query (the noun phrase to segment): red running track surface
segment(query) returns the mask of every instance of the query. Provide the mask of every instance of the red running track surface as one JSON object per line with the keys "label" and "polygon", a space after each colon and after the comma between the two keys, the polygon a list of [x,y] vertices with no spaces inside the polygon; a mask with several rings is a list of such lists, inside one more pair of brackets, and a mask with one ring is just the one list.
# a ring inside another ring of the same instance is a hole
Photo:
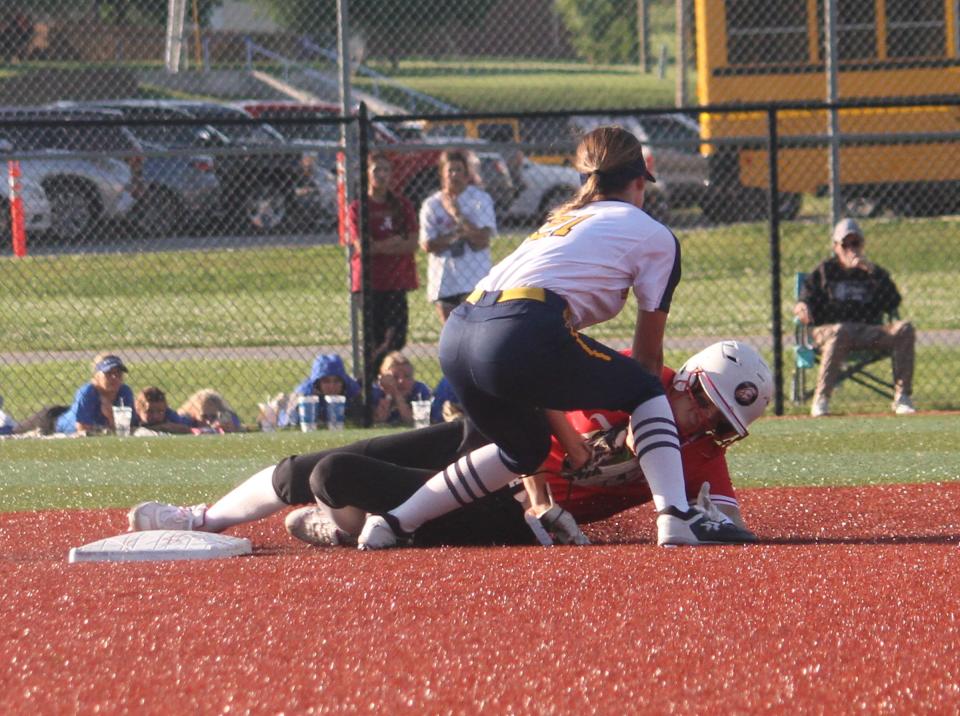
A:
{"label": "red running track surface", "polygon": [[343,548],[317,549],[292,541],[283,530],[282,515],[232,531],[254,541],[254,556],[203,562],[67,564],[68,549],[125,530],[123,510],[0,513],[0,714],[129,713],[488,713],[957,713],[960,704],[960,483],[861,488],[742,490],[743,515],[765,543],[757,546],[660,549],[653,546],[653,512],[647,505],[585,529],[598,544],[592,547],[431,549],[365,553]]}

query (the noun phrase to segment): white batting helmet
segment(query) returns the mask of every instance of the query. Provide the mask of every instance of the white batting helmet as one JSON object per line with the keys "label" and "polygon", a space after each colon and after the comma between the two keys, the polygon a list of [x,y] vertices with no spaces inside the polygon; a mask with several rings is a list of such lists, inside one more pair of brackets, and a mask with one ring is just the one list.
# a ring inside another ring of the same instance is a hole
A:
{"label": "white batting helmet", "polygon": [[721,412],[740,438],[747,436],[749,424],[761,416],[773,397],[773,380],[771,372],[763,358],[750,346],[737,341],[722,341],[711,345],[687,360],[676,374],[674,380],[674,387],[678,389],[692,388],[696,377],[711,401]]}

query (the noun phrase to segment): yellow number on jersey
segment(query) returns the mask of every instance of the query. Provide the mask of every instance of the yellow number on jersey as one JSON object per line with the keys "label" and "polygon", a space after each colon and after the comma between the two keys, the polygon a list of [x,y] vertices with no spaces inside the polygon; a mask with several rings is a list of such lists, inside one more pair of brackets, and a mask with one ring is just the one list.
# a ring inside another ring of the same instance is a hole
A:
{"label": "yellow number on jersey", "polygon": [[534,240],[549,236],[565,236],[578,224],[584,221],[592,216],[592,214],[586,214],[577,216],[573,216],[569,214],[563,214],[551,218],[548,222],[541,226],[535,233],[531,234],[528,238]]}

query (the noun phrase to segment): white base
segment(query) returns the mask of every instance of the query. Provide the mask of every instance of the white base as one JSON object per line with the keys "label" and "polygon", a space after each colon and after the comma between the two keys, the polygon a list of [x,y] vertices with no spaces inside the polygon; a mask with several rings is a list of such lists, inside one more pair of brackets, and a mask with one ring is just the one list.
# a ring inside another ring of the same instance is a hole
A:
{"label": "white base", "polygon": [[203,532],[168,530],[152,530],[125,533],[96,541],[80,547],[70,548],[68,563],[87,562],[150,561],[214,559],[252,554],[252,547],[249,539]]}

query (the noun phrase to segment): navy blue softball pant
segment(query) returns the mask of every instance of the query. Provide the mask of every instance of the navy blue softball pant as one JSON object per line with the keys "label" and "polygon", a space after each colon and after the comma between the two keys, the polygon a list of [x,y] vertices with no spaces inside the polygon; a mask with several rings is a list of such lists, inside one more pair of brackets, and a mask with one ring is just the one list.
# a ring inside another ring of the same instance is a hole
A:
{"label": "navy blue softball pant", "polygon": [[[568,327],[566,301],[551,291],[522,289],[508,292],[476,292],[451,314],[441,334],[439,355],[442,368],[470,418],[485,436],[498,445],[507,467],[520,474],[534,473],[549,453],[551,432],[542,409],[546,408],[558,410],[603,409],[631,412],[640,404],[665,392],[658,376],[651,375],[638,362]],[[519,292],[541,298],[511,298]]]}

